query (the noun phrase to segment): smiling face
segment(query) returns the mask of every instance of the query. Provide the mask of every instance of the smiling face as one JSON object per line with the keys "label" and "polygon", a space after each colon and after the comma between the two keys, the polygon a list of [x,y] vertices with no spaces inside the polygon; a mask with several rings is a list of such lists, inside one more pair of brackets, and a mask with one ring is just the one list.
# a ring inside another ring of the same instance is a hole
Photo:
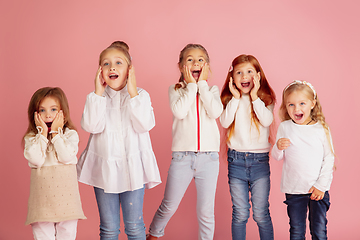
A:
{"label": "smiling face", "polygon": [[233,70],[233,80],[236,86],[242,93],[247,94],[250,92],[254,85],[253,81],[255,73],[256,75],[256,70],[252,64],[248,62],[247,62],[236,65]]}
{"label": "smiling face", "polygon": [[51,127],[51,124],[60,110],[60,105],[58,100],[52,97],[45,97],[40,103],[38,112],[41,118],[48,126],[49,128],[49,124]]}
{"label": "smiling face", "polygon": [[181,65],[179,65],[181,72],[183,66],[187,66],[190,70],[195,80],[198,81],[201,71],[202,68],[206,62],[206,55],[203,50],[197,48],[193,48],[188,50],[187,50],[184,55],[184,57],[181,63]]}
{"label": "smiling face", "polygon": [[290,117],[296,124],[305,125],[309,124],[311,121],[311,111],[314,106],[315,106],[316,102],[316,100],[310,100],[308,95],[303,91],[294,91],[288,95],[285,101],[286,103],[286,109]]}
{"label": "smiling face", "polygon": [[107,85],[114,90],[118,91],[122,89],[126,84],[126,82],[128,74],[128,70],[129,66],[123,53],[120,51],[114,48],[110,49],[108,49],[103,55],[101,61],[100,60],[102,71],[102,76]]}

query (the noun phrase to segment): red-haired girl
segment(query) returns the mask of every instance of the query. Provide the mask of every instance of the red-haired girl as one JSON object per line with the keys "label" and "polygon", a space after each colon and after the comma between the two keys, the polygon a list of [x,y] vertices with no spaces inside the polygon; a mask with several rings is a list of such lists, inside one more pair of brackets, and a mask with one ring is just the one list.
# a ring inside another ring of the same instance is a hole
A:
{"label": "red-haired girl", "polygon": [[234,59],[230,67],[221,95],[221,99],[224,107],[224,111],[220,117],[220,122],[223,127],[227,129],[228,163],[228,172],[230,191],[233,204],[232,225],[232,239],[238,239],[245,240],[246,236],[246,224],[250,215],[249,192],[251,192],[251,200],[253,208],[253,218],[257,223],[259,230],[260,239],[273,239],[273,227],[269,210],[270,173],[269,160],[269,151],[271,146],[269,142],[269,130],[273,120],[273,110],[275,102],[275,95],[269,84],[261,67],[258,61],[254,56],[248,55],[240,55]]}

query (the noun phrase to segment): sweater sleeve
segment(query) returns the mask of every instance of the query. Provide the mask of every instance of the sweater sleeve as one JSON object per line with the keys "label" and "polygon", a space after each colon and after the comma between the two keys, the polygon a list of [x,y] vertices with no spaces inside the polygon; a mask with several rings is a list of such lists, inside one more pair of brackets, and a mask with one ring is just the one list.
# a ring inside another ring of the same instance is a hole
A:
{"label": "sweater sleeve", "polygon": [[175,90],[173,85],[169,87],[169,97],[170,107],[172,112],[174,116],[175,117],[179,119],[184,119],[187,115],[190,109],[196,98],[197,90],[197,85],[194,83],[188,83],[185,89],[184,90],[184,94],[181,94],[179,90]]}
{"label": "sweater sleeve", "polygon": [[44,164],[46,156],[46,151],[49,140],[40,133],[44,130],[40,127],[38,127],[39,132],[36,134],[29,134],[25,136],[24,141],[25,139],[24,157],[28,160],[29,164],[29,166],[34,166],[38,168],[39,168]]}
{"label": "sweater sleeve", "polygon": [[277,133],[276,140],[271,152],[271,156],[276,160],[282,160],[284,156],[284,150],[279,150],[277,146],[277,142],[279,139],[284,137],[284,134],[282,124],[280,124]]}
{"label": "sweater sleeve", "polygon": [[272,104],[266,107],[264,102],[259,98],[256,99],[256,100],[252,102],[253,104],[254,111],[260,122],[262,126],[267,127],[269,127],[273,121],[274,117],[273,114],[274,104]]}
{"label": "sweater sleeve", "polygon": [[144,90],[143,89],[139,89],[139,95],[136,96],[130,99],[129,103],[130,105],[130,114],[133,127],[135,131],[139,133],[146,132],[150,131],[155,125],[155,119],[153,109],[151,105],[150,95]]}
{"label": "sweater sleeve", "polygon": [[216,86],[209,87],[207,82],[205,81],[199,81],[198,84],[199,92],[199,96],[208,115],[211,119],[215,119],[219,117],[221,114],[223,110],[223,106],[221,101],[220,96],[219,88]]}
{"label": "sweater sleeve", "polygon": [[235,99],[237,98],[231,97],[233,98],[229,101],[221,115],[219,119],[222,126],[222,127],[227,128],[229,127],[234,120],[235,119],[235,115],[239,105],[240,99]]}
{"label": "sweater sleeve", "polygon": [[330,131],[329,132],[329,141],[325,134],[323,146],[324,156],[319,176],[315,184],[314,183],[314,187],[323,192],[324,192],[329,189],[332,181],[333,176],[333,172],[334,162],[335,158],[333,152],[333,146]]}
{"label": "sweater sleeve", "polygon": [[81,127],[86,131],[93,134],[100,133],[104,130],[105,126],[106,106],[106,98],[102,96],[98,96],[93,92],[89,94],[88,94],[85,105],[84,110],[81,121]]}
{"label": "sweater sleeve", "polygon": [[78,149],[79,137],[76,131],[74,130],[66,129],[64,134],[61,129],[59,129],[59,133],[50,141],[53,143],[56,153],[58,161],[64,164],[76,164],[77,162],[76,153],[77,155]]}

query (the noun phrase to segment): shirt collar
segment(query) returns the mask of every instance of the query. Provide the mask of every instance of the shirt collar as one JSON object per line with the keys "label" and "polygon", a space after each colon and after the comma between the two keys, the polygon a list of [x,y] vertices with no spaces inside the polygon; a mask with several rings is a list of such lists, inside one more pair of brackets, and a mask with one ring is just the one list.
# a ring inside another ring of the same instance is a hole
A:
{"label": "shirt collar", "polygon": [[118,93],[122,94],[126,94],[127,92],[127,85],[123,86],[125,87],[123,88],[119,91],[114,90],[107,85],[105,88],[105,92],[107,93],[110,98],[111,98],[115,97]]}

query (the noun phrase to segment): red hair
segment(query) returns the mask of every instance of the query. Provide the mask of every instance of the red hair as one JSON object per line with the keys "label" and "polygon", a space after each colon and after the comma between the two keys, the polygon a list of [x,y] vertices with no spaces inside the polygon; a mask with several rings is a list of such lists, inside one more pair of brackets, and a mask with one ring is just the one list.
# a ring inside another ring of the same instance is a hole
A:
{"label": "red hair", "polygon": [[[258,74],[260,71],[260,87],[258,91],[258,97],[264,102],[266,106],[276,103],[276,97],[274,92],[270,86],[263,70],[260,65],[258,61],[254,56],[242,54],[237,57],[233,60],[228,73],[224,84],[222,89],[221,96],[221,100],[223,104],[224,109],[233,96],[229,88],[230,77],[233,77],[233,70],[237,65],[245,63],[250,63],[255,69]],[[253,123],[254,121],[257,130],[260,123],[254,111],[252,104],[251,105],[251,117]],[[226,135],[227,133],[227,143],[233,134],[234,129],[235,121],[227,128]],[[238,89],[241,97],[242,92]],[[250,95],[250,99],[252,103],[252,101]]]}

